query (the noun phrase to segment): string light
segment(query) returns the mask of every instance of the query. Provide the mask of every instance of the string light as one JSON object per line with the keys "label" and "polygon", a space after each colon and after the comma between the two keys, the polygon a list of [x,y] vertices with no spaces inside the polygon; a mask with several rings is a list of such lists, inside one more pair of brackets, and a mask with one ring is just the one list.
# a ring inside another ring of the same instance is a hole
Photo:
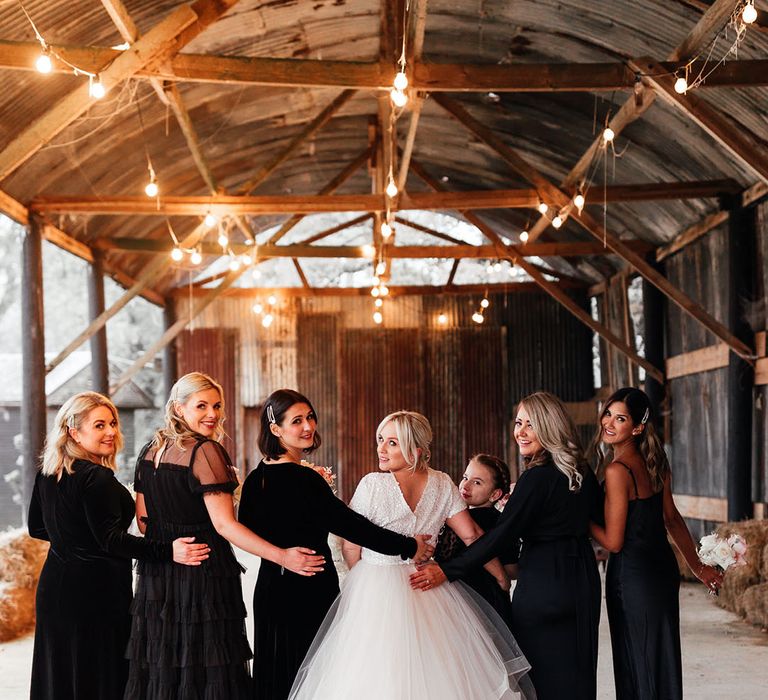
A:
{"label": "string light", "polygon": [[379,297],[380,293],[378,286],[374,286],[371,290],[371,294],[374,298]]}
{"label": "string light", "polygon": [[202,257],[201,253],[197,250],[194,250],[191,255],[190,258],[190,262],[194,265],[199,265],[202,261]]}
{"label": "string light", "polygon": [[409,81],[405,72],[401,70],[396,74],[393,82],[394,88],[400,91],[404,91],[408,86]]}
{"label": "string light", "polygon": [[373,284],[375,285],[379,285],[380,283],[380,279],[378,276],[374,276],[372,280]]}
{"label": "string light", "polygon": [[180,262],[183,258],[183,251],[178,247],[174,247],[171,252],[171,258],[176,262]]}
{"label": "string light", "polygon": [[613,141],[615,137],[615,133],[610,127],[606,127],[603,132],[603,139],[606,144]]}
{"label": "string light", "polygon": [[380,310],[376,310],[373,314],[373,319],[376,324],[379,325],[383,322],[383,315]]}
{"label": "string light", "polygon": [[521,232],[519,237],[522,242],[525,243],[527,242],[529,238],[529,233],[525,230]]}
{"label": "string light", "polygon": [[688,89],[688,83],[685,77],[678,77],[674,84],[674,89],[676,93],[681,94],[685,94]]}
{"label": "string light", "polygon": [[386,271],[386,262],[382,261],[380,261],[377,265],[375,270],[377,275],[383,275]]}
{"label": "string light", "polygon": [[383,305],[383,300],[380,298],[376,298],[374,302],[374,306],[377,308],[381,308]]}
{"label": "string light", "polygon": [[585,204],[585,199],[584,195],[579,191],[573,198],[573,203],[579,212],[580,214]]}
{"label": "string light", "polygon": [[501,262],[497,261],[497,262],[493,264],[493,271],[496,272],[500,272],[502,268],[502,266]]}
{"label": "string light", "polygon": [[145,187],[145,192],[148,197],[153,198],[157,196],[159,192],[159,188],[157,184],[156,178],[156,174],[150,160],[148,160],[148,167],[150,178],[149,183]]}
{"label": "string light", "polygon": [[277,297],[273,294],[268,297],[267,301],[270,306],[275,306],[277,303]]}
{"label": "string light", "polygon": [[271,313],[267,313],[263,318],[261,323],[264,328],[268,328],[272,325],[274,318],[274,317]]}
{"label": "string light", "polygon": [[383,239],[386,240],[391,236],[392,232],[392,228],[390,224],[386,222],[381,223],[380,231]]}
{"label": "string light", "polygon": [[385,285],[380,285],[379,289],[381,297],[386,297],[389,293],[389,288]]}
{"label": "string light", "polygon": [[437,321],[439,325],[446,325],[448,322],[448,318],[446,314],[444,313],[440,313],[437,318]]}
{"label": "string light", "polygon": [[241,262],[243,266],[247,267],[252,263],[252,259],[250,255],[246,254],[242,254],[240,257]]}
{"label": "string light", "polygon": [[392,172],[390,172],[388,183],[385,190],[386,194],[391,198],[396,197],[398,193],[398,189],[397,185],[394,180]]}
{"label": "string light", "polygon": [[546,214],[549,208],[547,204],[544,202],[540,202],[537,208],[540,214],[542,214],[542,215]]}
{"label": "string light", "polygon": [[482,324],[484,322],[484,318],[483,314],[479,312],[475,312],[472,316],[472,320],[476,323],[478,324]]}
{"label": "string light", "polygon": [[375,248],[369,244],[361,246],[361,251],[364,256],[368,258],[373,258],[376,252]]}
{"label": "string light", "polygon": [[235,272],[239,270],[241,266],[240,260],[238,258],[234,258],[230,261],[229,268],[232,272]]}
{"label": "string light", "polygon": [[396,88],[392,88],[390,91],[390,97],[393,103],[396,107],[401,108],[405,106],[408,101],[408,97],[406,93]]}
{"label": "string light", "polygon": [[227,247],[229,242],[228,238],[222,231],[218,237],[218,241],[219,245],[223,248]]}
{"label": "string light", "polygon": [[209,212],[205,215],[204,224],[209,228],[214,227],[218,223],[218,219],[213,213]]}
{"label": "string light", "polygon": [[559,229],[562,225],[563,223],[563,219],[560,215],[556,215],[552,220],[552,224],[555,229]]}
{"label": "string light", "polygon": [[37,71],[43,74],[49,74],[52,70],[52,62],[45,48],[42,53],[38,56],[35,62],[35,66]]}
{"label": "string light", "polygon": [[253,305],[252,309],[253,313],[259,315],[263,313],[263,306],[262,304],[257,302]]}
{"label": "string light", "polygon": [[89,94],[92,98],[97,99],[101,99],[106,95],[106,90],[103,84],[98,76],[89,78]]}
{"label": "string light", "polygon": [[261,272],[258,268],[254,268],[251,273],[253,280],[257,280],[261,278]]}
{"label": "string light", "polygon": [[742,18],[743,22],[747,24],[751,24],[755,22],[757,18],[757,12],[754,6],[753,0],[749,0],[743,9],[742,14]]}
{"label": "string light", "polygon": [[480,303],[481,308],[485,309],[489,307],[490,303],[488,299],[487,298],[483,298]]}

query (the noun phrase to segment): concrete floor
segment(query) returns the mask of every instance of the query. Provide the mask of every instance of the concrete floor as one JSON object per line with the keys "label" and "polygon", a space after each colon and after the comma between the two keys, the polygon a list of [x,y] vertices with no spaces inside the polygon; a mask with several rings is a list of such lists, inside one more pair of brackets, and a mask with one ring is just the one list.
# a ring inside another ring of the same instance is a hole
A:
{"label": "concrete floor", "polygon": [[[735,615],[717,607],[701,585],[686,583],[681,587],[681,624],[685,697],[700,700],[749,700],[768,697],[768,634],[746,624]],[[32,650],[32,635],[20,640],[0,645],[0,696],[5,700],[27,700]],[[598,700],[612,700],[614,696],[609,634],[606,615],[603,609],[600,631],[600,650],[598,676]],[[243,582],[245,600],[250,604],[258,566],[258,559],[243,557],[243,563],[248,569]]]}

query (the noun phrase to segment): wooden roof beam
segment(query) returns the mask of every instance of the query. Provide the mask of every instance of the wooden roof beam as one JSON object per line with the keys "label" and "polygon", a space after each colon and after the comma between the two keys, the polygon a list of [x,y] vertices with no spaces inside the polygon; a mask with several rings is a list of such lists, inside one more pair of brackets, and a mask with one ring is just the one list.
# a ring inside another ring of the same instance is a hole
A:
{"label": "wooden roof beam", "polygon": [[[573,217],[585,230],[635,269],[668,298],[726,344],[738,355],[748,360],[754,355],[752,349],[740,340],[728,329],[705,310],[672,284],[641,256],[628,248],[624,242],[612,235],[584,209],[579,216]],[[472,133],[494,150],[519,174],[537,187],[545,200],[560,209],[564,208],[572,201],[570,196],[547,180],[544,176],[509,147],[490,130],[475,119],[457,103],[440,96],[436,100],[443,106]]]}
{"label": "wooden roof beam", "polygon": [[[102,65],[99,71],[101,81],[108,90],[130,78],[140,69],[162,61],[179,50],[229,9],[238,0],[200,0],[192,4],[180,6],[159,23],[127,50],[122,52],[111,64]],[[88,82],[84,80],[79,87],[61,99],[48,111],[36,119],[20,133],[16,135],[0,154],[0,182],[6,178],[86,111],[95,99],[89,96]]]}

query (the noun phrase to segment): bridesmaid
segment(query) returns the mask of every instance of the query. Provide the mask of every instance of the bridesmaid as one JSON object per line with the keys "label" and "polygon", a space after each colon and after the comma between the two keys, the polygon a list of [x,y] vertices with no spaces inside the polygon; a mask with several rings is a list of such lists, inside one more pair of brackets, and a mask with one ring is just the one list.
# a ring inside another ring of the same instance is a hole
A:
{"label": "bridesmaid", "polygon": [[589,519],[601,518],[600,486],[583,458],[576,430],[561,401],[550,393],[538,392],[521,400],[515,422],[514,435],[526,468],[518,480],[497,525],[456,558],[442,565],[429,564],[410,577],[414,588],[428,589],[449,580],[459,579],[522,539],[518,577],[512,600],[511,630],[531,666],[530,675],[539,700],[593,700],[596,696],[596,674],[600,604],[600,581],[593,549],[589,541]]}
{"label": "bridesmaid", "polygon": [[700,562],[691,536],[672,499],[670,466],[654,425],[650,402],[645,393],[635,388],[621,388],[608,399],[602,412],[593,447],[605,469],[605,527],[592,524],[592,536],[610,552],[606,581],[606,600],[610,626],[617,700],[674,699],[683,697],[679,621],[679,569],[667,538],[668,532],[697,577],[715,592],[723,578],[717,570]]}
{"label": "bridesmaid", "polygon": [[[334,495],[328,484],[315,470],[301,465],[302,457],[320,446],[320,436],[317,432],[317,415],[309,400],[297,391],[282,389],[271,394],[266,401],[261,416],[259,448],[264,458],[246,479],[243,486],[239,510],[239,521],[258,534],[279,546],[289,547],[298,542],[308,544],[329,562],[333,559],[328,544],[329,531],[382,553],[420,560],[430,557],[433,549],[423,536],[407,537],[376,526],[350,509]],[[297,576],[268,561],[262,561],[254,594],[254,654],[253,677],[254,697],[260,700],[283,700],[287,698],[297,672],[325,616],[340,591],[336,567],[329,566],[309,579]]]}
{"label": "bridesmaid", "polygon": [[31,536],[51,542],[37,588],[35,633],[30,697],[34,700],[52,700],[56,698],[122,698],[129,667],[124,655],[130,632],[129,608],[132,597],[131,558],[198,566],[209,556],[207,544],[193,544],[194,537],[182,537],[166,544],[152,543],[126,533],[134,513],[134,503],[128,491],[115,479],[115,458],[123,443],[117,411],[110,399],[93,392],[77,393],[62,405],[47,439],[41,472],[36,477],[27,524]]}

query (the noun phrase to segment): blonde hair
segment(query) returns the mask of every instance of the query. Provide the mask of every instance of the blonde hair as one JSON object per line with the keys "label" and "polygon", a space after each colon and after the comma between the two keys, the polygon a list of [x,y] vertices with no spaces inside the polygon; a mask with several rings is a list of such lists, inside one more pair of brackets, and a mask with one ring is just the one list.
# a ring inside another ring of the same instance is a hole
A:
{"label": "blonde hair", "polygon": [[224,406],[224,396],[222,388],[216,381],[206,374],[198,372],[192,372],[181,377],[173,386],[165,407],[165,421],[164,426],[155,432],[151,444],[156,449],[169,442],[173,443],[176,447],[183,449],[183,443],[185,439],[197,437],[198,433],[192,430],[185,421],[176,411],[177,404],[185,405],[192,395],[199,392],[214,389],[219,393],[221,405],[221,412],[220,419],[214,434],[214,439],[219,442],[224,435],[223,423],[225,419]]}
{"label": "blonde hair", "polygon": [[98,393],[89,391],[75,394],[62,405],[56,415],[53,426],[46,439],[41,468],[42,474],[60,479],[63,472],[73,474],[72,464],[79,459],[93,461],[93,456],[80,446],[70,434],[70,429],[80,429],[91,411],[102,406],[107,407],[116,421],[116,432],[114,440],[115,454],[100,457],[99,463],[103,466],[116,471],[116,456],[123,446],[123,439],[117,409],[109,398]]}
{"label": "blonde hair", "polygon": [[539,441],[544,449],[544,453],[533,456],[527,465],[532,466],[545,463],[550,457],[557,469],[568,478],[570,491],[579,492],[582,482],[582,472],[586,464],[576,428],[563,403],[559,398],[547,392],[537,392],[522,399],[519,405],[527,411],[530,421]]}
{"label": "blonde hair", "polygon": [[406,461],[413,472],[424,470],[428,468],[431,456],[430,447],[432,439],[432,430],[428,419],[420,413],[412,411],[401,410],[388,415],[381,421],[376,430],[377,439],[385,425],[390,422],[394,424],[400,449]]}

